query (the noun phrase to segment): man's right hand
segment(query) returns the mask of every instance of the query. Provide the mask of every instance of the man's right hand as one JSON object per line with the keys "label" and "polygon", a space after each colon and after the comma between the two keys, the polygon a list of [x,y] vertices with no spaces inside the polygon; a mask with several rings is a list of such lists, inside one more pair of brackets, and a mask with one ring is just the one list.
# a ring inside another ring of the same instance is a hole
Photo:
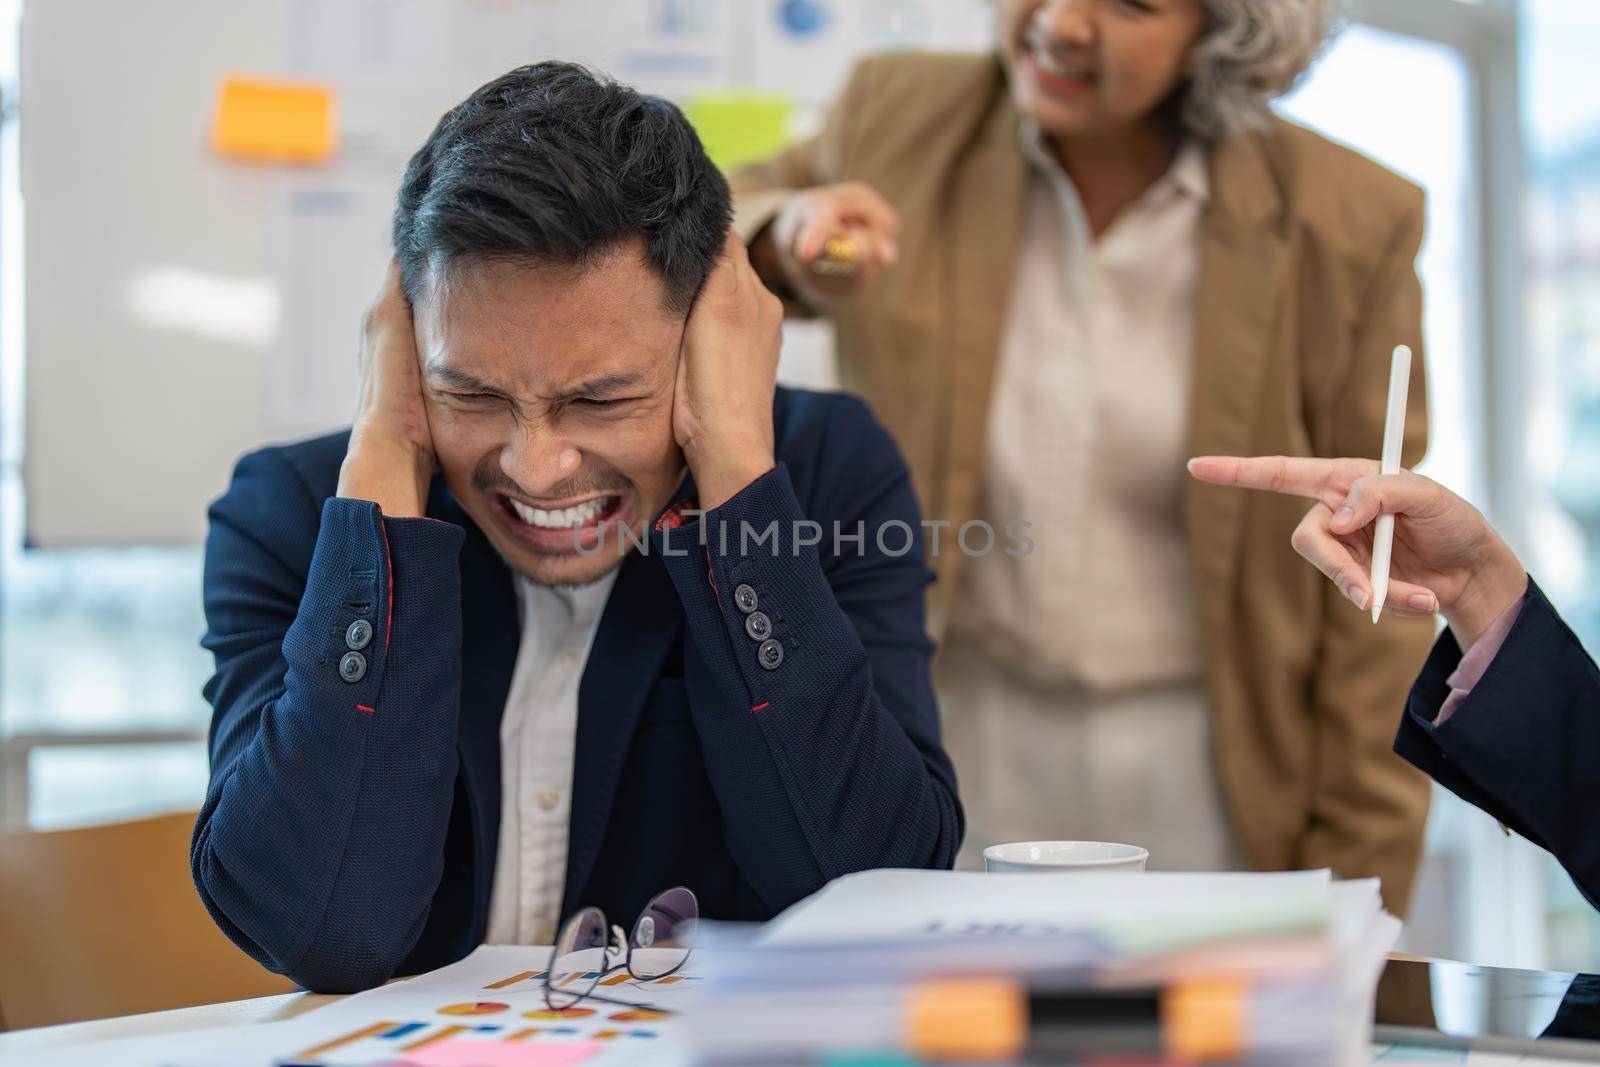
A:
{"label": "man's right hand", "polygon": [[[765,252],[777,260],[785,283],[801,298],[819,306],[852,297],[861,291],[879,269],[892,266],[898,259],[897,241],[900,225],[898,212],[872,187],[862,182],[844,182],[804,190],[791,195],[752,252],[758,265]],[[854,248],[856,268],[848,274],[819,273],[827,243],[834,239],[844,239]]]}
{"label": "man's right hand", "polygon": [[341,469],[338,496],[377,502],[385,516],[416,517],[425,513],[429,483],[437,466],[423,397],[411,308],[402,288],[398,266],[392,260],[381,292],[364,315],[360,360],[361,385],[349,448]]}
{"label": "man's right hand", "polygon": [[1472,505],[1429,478],[1407,472],[1383,477],[1376,460],[1291,457],[1210,457],[1191,459],[1188,469],[1197,479],[1213,484],[1266,490],[1318,500],[1296,530],[1292,540],[1295,550],[1325,574],[1362,611],[1371,603],[1371,527],[1381,512],[1396,515],[1389,593],[1384,610],[1399,615],[1443,614],[1464,650],[1477,641],[1498,616],[1526,593],[1529,575],[1504,541]]}

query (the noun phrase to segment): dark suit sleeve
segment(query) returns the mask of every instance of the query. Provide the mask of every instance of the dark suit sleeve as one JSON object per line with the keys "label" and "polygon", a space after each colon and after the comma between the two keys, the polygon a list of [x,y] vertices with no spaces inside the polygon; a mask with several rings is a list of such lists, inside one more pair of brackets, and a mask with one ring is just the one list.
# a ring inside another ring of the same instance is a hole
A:
{"label": "dark suit sleeve", "polygon": [[[204,573],[205,643],[217,667],[204,692],[214,711],[210,740],[211,781],[192,841],[191,865],[200,895],[222,929],[257,961],[317,991],[342,992],[371,987],[391,977],[420,934],[440,875],[457,766],[456,737],[460,666],[459,527],[426,519],[387,519],[372,502],[330,498],[320,505],[283,454],[268,449],[240,461],[229,490],[211,509]],[[359,618],[372,625],[364,676],[351,683],[340,676],[348,626]]]}
{"label": "dark suit sleeve", "polygon": [[1468,802],[1488,812],[1518,834],[1553,853],[1591,903],[1600,902],[1600,838],[1588,805],[1600,792],[1600,671],[1535,583],[1531,583],[1520,616],[1482,678],[1444,725],[1432,725],[1451,690],[1447,682],[1463,653],[1448,630],[1441,636],[1410,695],[1394,747],[1401,755]]}
{"label": "dark suit sleeve", "polygon": [[[683,602],[691,638],[717,680],[715,706],[695,701],[694,714],[711,782],[723,812],[724,832],[737,863],[770,909],[778,911],[844,873],[879,867],[949,868],[964,832],[953,769],[940,744],[938,715],[929,673],[932,646],[924,632],[923,602],[930,575],[924,563],[918,511],[905,466],[892,442],[859,402],[840,403],[825,435],[827,452],[838,459],[817,465],[835,497],[844,541],[834,550],[832,521],[812,530],[783,462],[702,520],[654,537]],[[784,655],[776,669],[764,669],[734,594],[741,584],[752,587]]]}

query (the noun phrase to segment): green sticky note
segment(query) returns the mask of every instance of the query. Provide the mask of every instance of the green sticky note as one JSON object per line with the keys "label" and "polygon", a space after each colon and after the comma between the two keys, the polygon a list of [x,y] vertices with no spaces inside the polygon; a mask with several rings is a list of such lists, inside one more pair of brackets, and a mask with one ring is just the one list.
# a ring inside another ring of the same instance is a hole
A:
{"label": "green sticky note", "polygon": [[778,152],[790,142],[789,128],[794,109],[793,98],[779,94],[730,91],[700,94],[687,100],[685,113],[695,128],[711,160],[725,172]]}

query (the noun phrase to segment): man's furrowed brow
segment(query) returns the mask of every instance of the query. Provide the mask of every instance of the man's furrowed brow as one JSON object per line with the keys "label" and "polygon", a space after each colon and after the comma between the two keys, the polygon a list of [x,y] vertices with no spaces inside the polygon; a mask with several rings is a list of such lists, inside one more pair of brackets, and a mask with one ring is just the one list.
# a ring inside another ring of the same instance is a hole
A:
{"label": "man's furrowed brow", "polygon": [[584,398],[599,399],[607,399],[636,388],[642,380],[641,375],[635,372],[620,372],[602,375],[584,381],[572,387],[561,390],[555,398],[557,401]]}
{"label": "man's furrowed brow", "polygon": [[444,364],[430,364],[427,369],[430,376],[447,387],[468,392],[491,394],[498,396],[507,395],[500,388],[483,381],[468,373]]}

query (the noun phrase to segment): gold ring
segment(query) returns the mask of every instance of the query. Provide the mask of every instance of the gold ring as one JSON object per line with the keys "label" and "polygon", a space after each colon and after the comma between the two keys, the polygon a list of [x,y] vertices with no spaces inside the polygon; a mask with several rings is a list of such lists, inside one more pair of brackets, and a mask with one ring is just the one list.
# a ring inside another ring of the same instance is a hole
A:
{"label": "gold ring", "polygon": [[841,278],[854,276],[860,269],[859,247],[854,239],[847,237],[836,237],[826,240],[822,255],[812,262],[811,270],[819,275]]}

